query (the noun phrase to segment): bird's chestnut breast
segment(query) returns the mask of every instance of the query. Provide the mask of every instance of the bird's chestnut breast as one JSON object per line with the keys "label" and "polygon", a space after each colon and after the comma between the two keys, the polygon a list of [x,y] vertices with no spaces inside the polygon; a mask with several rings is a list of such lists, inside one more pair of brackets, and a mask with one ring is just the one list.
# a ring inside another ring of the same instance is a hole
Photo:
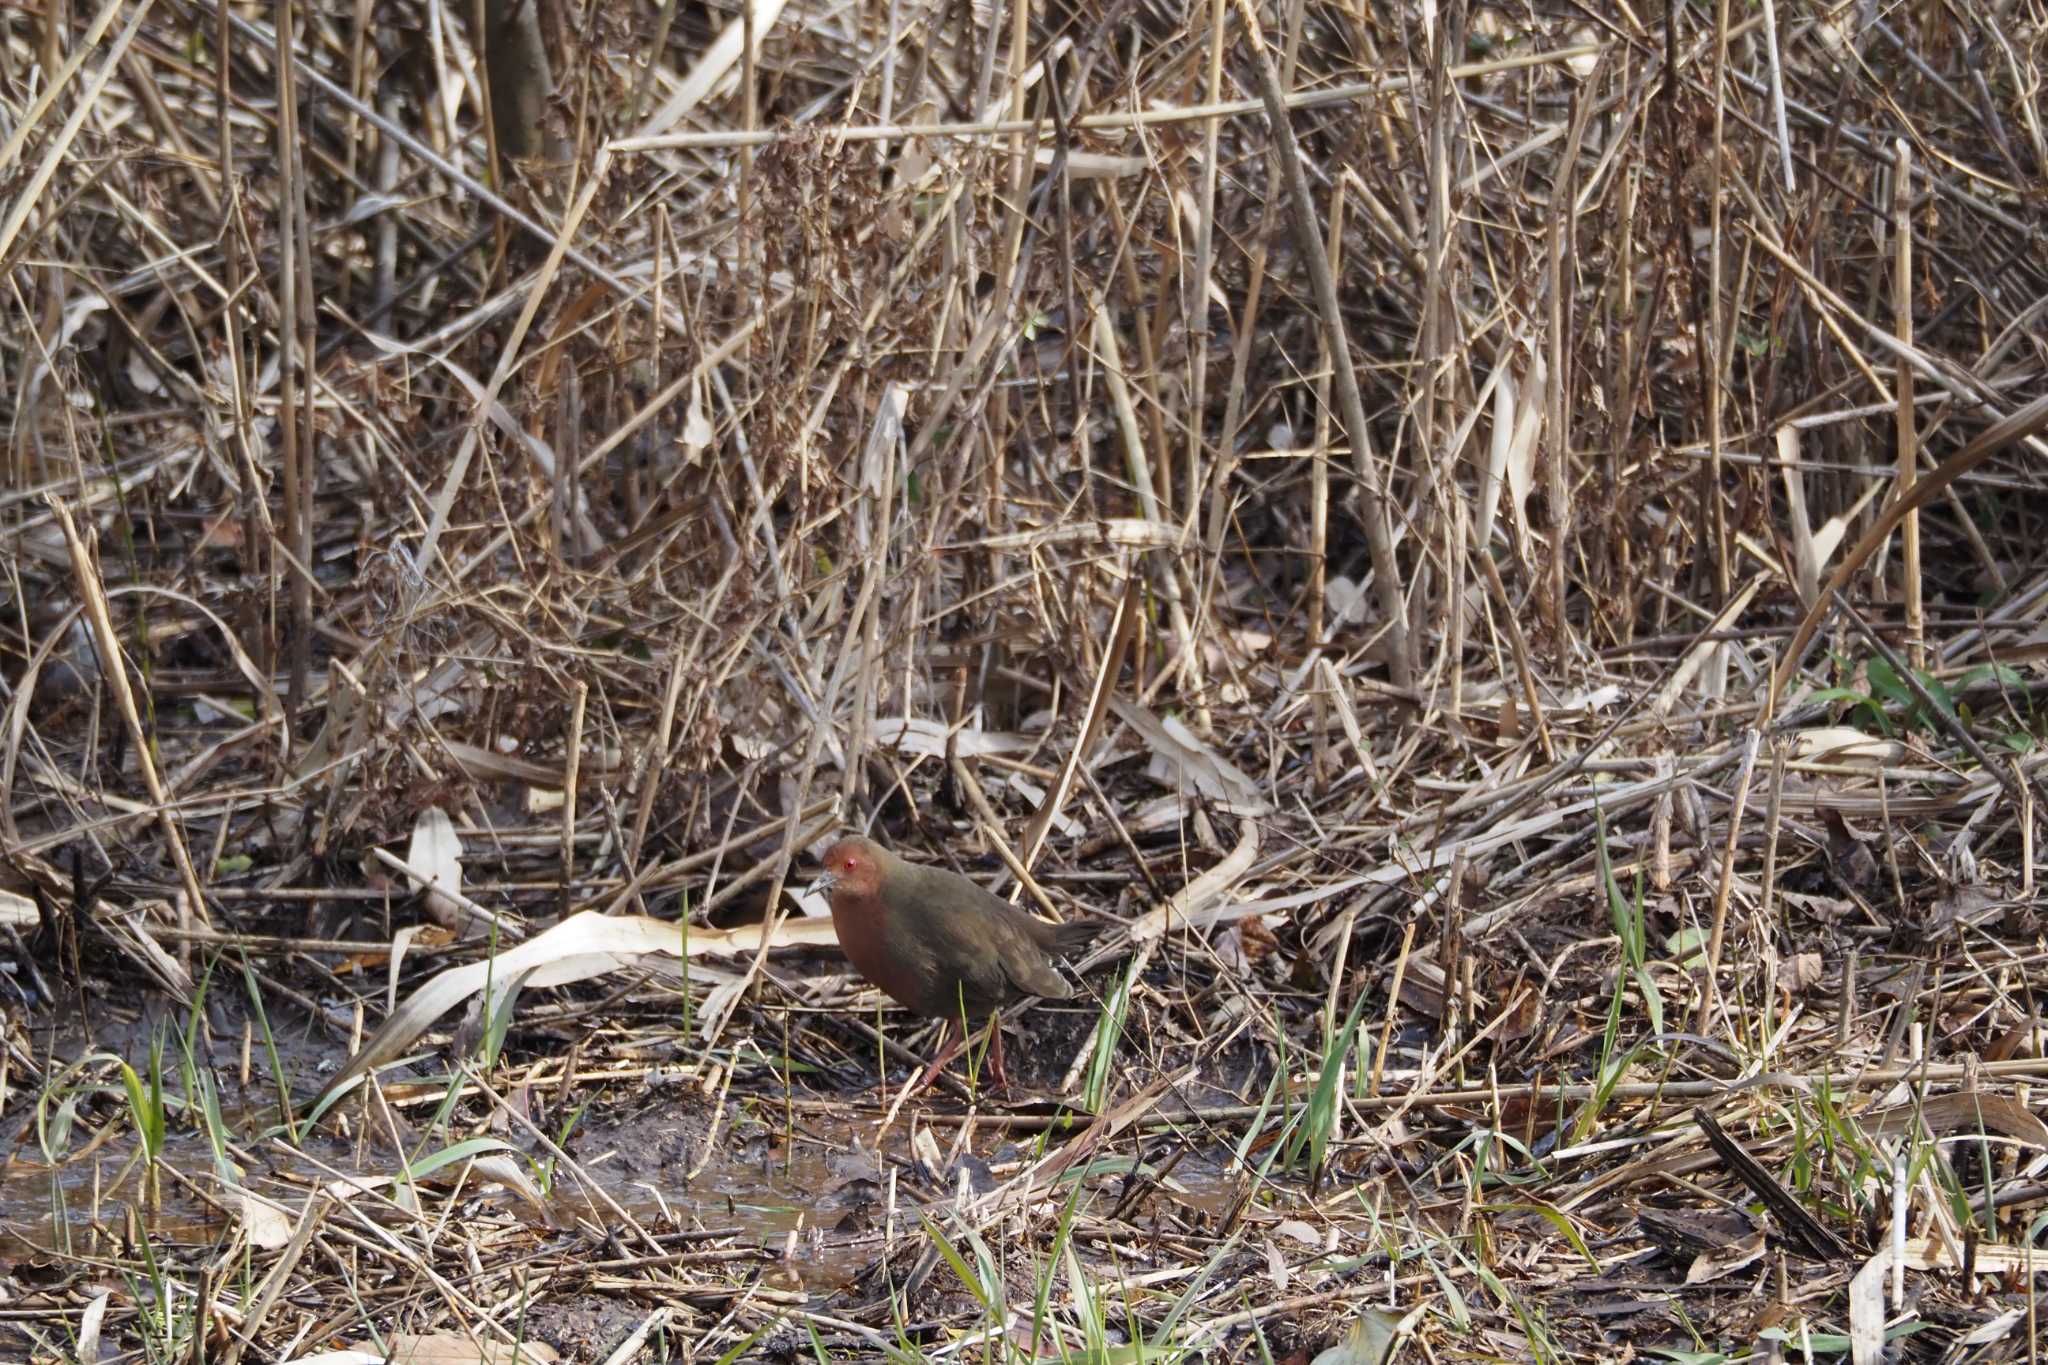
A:
{"label": "bird's chestnut breast", "polygon": [[834,897],[831,906],[841,948],[851,964],[865,977],[904,1007],[921,1014],[935,1014],[932,1001],[942,983],[936,982],[930,956],[917,944],[906,940],[880,897]]}

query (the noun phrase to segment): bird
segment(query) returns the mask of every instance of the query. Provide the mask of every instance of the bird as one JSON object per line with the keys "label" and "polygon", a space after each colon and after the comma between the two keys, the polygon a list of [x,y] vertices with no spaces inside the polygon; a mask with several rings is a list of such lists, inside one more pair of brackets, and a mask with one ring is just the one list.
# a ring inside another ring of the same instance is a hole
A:
{"label": "bird", "polygon": [[[968,1020],[978,1020],[1011,1003],[1029,998],[1068,999],[1075,993],[1048,960],[1083,948],[1103,927],[1096,921],[1042,921],[949,869],[906,861],[871,839],[856,836],[839,839],[825,852],[822,872],[811,889],[827,893],[839,944],[854,968],[912,1013],[948,1021],[948,1041],[910,1089],[913,1094],[925,1088],[966,1044]],[[999,1021],[993,1028],[989,1051],[996,1088],[1008,1091]]]}

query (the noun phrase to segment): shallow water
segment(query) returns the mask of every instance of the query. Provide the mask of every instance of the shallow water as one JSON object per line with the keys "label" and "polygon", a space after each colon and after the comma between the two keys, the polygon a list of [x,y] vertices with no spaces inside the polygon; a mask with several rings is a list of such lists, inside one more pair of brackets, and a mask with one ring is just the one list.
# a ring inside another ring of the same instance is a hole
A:
{"label": "shallow water", "polygon": [[[494,1124],[495,1135],[519,1149],[512,1161],[546,1194],[542,1208],[476,1170],[468,1178],[488,1209],[545,1239],[574,1226],[618,1236],[622,1265],[654,1242],[697,1260],[756,1267],[777,1283],[817,1295],[845,1289],[919,1225],[918,1210],[933,1199],[992,1188],[1024,1167],[1040,1151],[1041,1133],[1011,1130],[1012,1113],[940,1096],[906,1108],[883,1133],[884,1110],[868,1091],[845,1098],[758,1092],[712,1100],[655,1071],[639,1086],[617,1079],[572,1094],[592,1101],[581,1113],[546,1113],[539,1086],[506,1096],[544,1132],[568,1129],[560,1162],[517,1123]],[[243,1085],[240,1043],[229,1037],[213,1047],[228,1179],[195,1117],[183,1111],[181,1084],[167,1060],[165,1089],[173,1098],[157,1187],[147,1190],[129,1100],[112,1062],[97,1063],[37,1103],[18,1086],[9,1105],[16,1143],[0,1172],[0,1259],[29,1267],[133,1257],[144,1238],[156,1249],[204,1254],[235,1234],[242,1186],[279,1206],[272,1228],[288,1230],[314,1189],[348,1177],[378,1180],[399,1170],[388,1125],[423,1120],[440,1108],[441,1084],[392,1082],[382,1089],[395,1117],[367,1122],[362,1102],[350,1098],[292,1144],[282,1130],[260,1047]],[[1218,1220],[1239,1201],[1236,1185],[1217,1160],[1185,1153],[1175,1161],[1164,1138],[1136,1173],[1130,1157],[1104,1157],[1095,1170],[1104,1212],[1126,1196],[1166,1199],[1199,1218]],[[284,1069],[307,1077],[333,1065],[326,1045],[310,1039],[278,1051]],[[455,1162],[426,1178],[433,1208],[463,1165]],[[413,1161],[467,1132],[428,1144],[406,1131],[404,1149]],[[125,1041],[102,1031],[83,1052],[111,1054]],[[127,1054],[146,1075],[148,1045]],[[405,1197],[384,1181],[375,1199]]]}

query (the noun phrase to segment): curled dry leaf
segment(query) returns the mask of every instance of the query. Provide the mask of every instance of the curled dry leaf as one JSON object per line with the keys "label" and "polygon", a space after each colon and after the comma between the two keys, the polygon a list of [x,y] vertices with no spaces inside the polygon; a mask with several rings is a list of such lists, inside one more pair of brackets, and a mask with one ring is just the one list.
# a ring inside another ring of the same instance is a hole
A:
{"label": "curled dry leaf", "polygon": [[1268,631],[1232,627],[1201,638],[1198,646],[1206,668],[1213,672],[1222,673],[1234,666],[1247,665],[1271,647],[1274,638]]}
{"label": "curled dry leaf", "polygon": [[[633,965],[650,954],[673,956],[729,956],[756,951],[766,926],[757,924],[726,930],[689,927],[645,916],[609,916],[585,910],[531,939],[483,960],[444,970],[426,983],[394,1011],[345,1068],[323,1087],[310,1109],[314,1116],[371,1070],[398,1058],[440,1017],[495,981],[515,980],[524,972],[527,987],[542,988],[593,978]],[[831,920],[787,919],[778,926],[769,947],[833,945],[838,942]]]}
{"label": "curled dry leaf", "polygon": [[1327,623],[1329,627],[1360,623],[1366,618],[1367,606],[1365,585],[1338,574],[1327,581],[1324,592]]}
{"label": "curled dry leaf", "polygon": [[124,909],[104,908],[98,914],[99,927],[108,939],[128,953],[139,966],[182,1003],[190,1004],[194,985],[189,973],[156,939],[152,925],[179,923],[179,917],[169,902],[153,899]]}
{"label": "curled dry leaf", "polygon": [[539,1341],[523,1340],[517,1344],[479,1340],[467,1335],[447,1333],[418,1335],[394,1334],[389,1339],[391,1352],[388,1358],[390,1365],[516,1365],[551,1365],[560,1358],[554,1349]]}
{"label": "curled dry leaf", "polygon": [[2048,1153],[2048,1126],[2023,1103],[2009,1096],[1968,1090],[1929,1097],[1910,1103],[1870,1111],[1857,1117],[1857,1124],[1871,1136],[1894,1136],[1924,1131],[1936,1135],[1997,1133]]}
{"label": "curled dry leaf", "polygon": [[1972,1347],[1992,1345],[2007,1338],[2028,1315],[2030,1305],[2020,1305],[1993,1315],[1978,1326],[1957,1339],[1954,1344],[1958,1347]]}
{"label": "curled dry leaf", "polygon": [[1801,994],[1819,982],[1823,972],[1823,956],[1817,952],[1807,952],[1794,955],[1780,962],[1777,974],[1777,983],[1780,989],[1792,994]]}
{"label": "curled dry leaf", "polygon": [[1273,1232],[1277,1235],[1283,1235],[1304,1246],[1317,1251],[1326,1250],[1324,1234],[1308,1223],[1300,1219],[1282,1219],[1273,1225]]}
{"label": "curled dry leaf", "polygon": [[947,756],[950,742],[959,757],[966,758],[1027,751],[1035,742],[1027,735],[962,727],[956,729],[939,722],[919,717],[900,716],[876,719],[874,735],[878,745],[918,756],[937,757]]}
{"label": "curled dry leaf", "polygon": [[1885,1310],[1885,1284],[1892,1266],[1893,1248],[1887,1245],[1870,1258],[1854,1275],[1848,1289],[1851,1356],[1854,1365],[1876,1365],[1883,1357]]}
{"label": "curled dry leaf", "polygon": [[1707,1283],[1724,1278],[1754,1263],[1765,1254],[1766,1238],[1762,1227],[1756,1227],[1746,1235],[1733,1241],[1700,1252],[1688,1266],[1684,1283],[1691,1285]]}
{"label": "curled dry leaf", "polygon": [[420,876],[408,876],[407,881],[415,893],[425,891],[425,906],[430,916],[445,928],[458,929],[468,925],[470,917],[455,898],[443,893],[451,892],[459,896],[462,889],[462,842],[450,816],[437,806],[420,811],[415,821],[406,861]]}
{"label": "curled dry leaf", "polygon": [[[442,753],[471,780],[482,782],[501,781],[518,782],[558,790],[565,785],[567,765],[560,759],[543,762],[502,753],[448,738],[441,743]],[[615,750],[592,750],[579,754],[577,770],[579,784],[592,783],[616,775],[624,768],[623,756]]]}
{"label": "curled dry leaf", "polygon": [[[1538,436],[1542,415],[1542,404],[1525,402],[1515,411],[1512,432],[1505,449],[1496,451],[1514,513],[1511,525],[1519,557],[1528,563],[1531,559],[1528,538],[1527,503],[1534,484]],[[1540,394],[1547,379],[1545,362],[1539,353],[1531,357],[1525,390]],[[1504,383],[1500,392],[1507,394],[1506,409],[1515,409],[1513,391]]]}
{"label": "curled dry leaf", "polygon": [[40,922],[40,914],[33,900],[11,891],[0,889],[0,923],[17,928],[35,928]]}
{"label": "curled dry leaf", "polygon": [[[2043,1251],[2028,1246],[1979,1241],[1973,1251],[1975,1272],[1982,1276],[2012,1275],[2027,1276],[2038,1274],[2046,1268]],[[1905,1240],[1903,1260],[1906,1267],[1913,1270],[1954,1270],[1960,1267],[1961,1240],[1937,1235]]]}
{"label": "curled dry leaf", "polygon": [[[1144,157],[1077,151],[1068,151],[1065,171],[1075,179],[1096,179],[1121,178],[1142,173],[1151,163]],[[1051,165],[1057,149],[1042,147],[1036,152],[1036,163],[1042,167]]]}
{"label": "curled dry leaf", "polygon": [[1241,950],[1246,960],[1251,963],[1279,952],[1281,945],[1273,931],[1260,916],[1249,916],[1236,922],[1235,926]]}
{"label": "curled dry leaf", "polygon": [[1875,738],[1851,726],[1813,727],[1797,732],[1794,737],[1792,755],[1795,760],[1875,766],[1903,761],[1907,754],[1906,746],[1896,741]]}
{"label": "curled dry leaf", "polygon": [[1821,813],[1828,834],[1827,855],[1831,867],[1844,885],[1855,890],[1864,891],[1876,886],[1880,873],[1877,858],[1868,845],[1849,825],[1845,817],[1834,808],[1824,808]]}
{"label": "curled dry leaf", "polygon": [[971,543],[942,547],[948,549],[978,548],[988,550],[1042,549],[1058,545],[1095,545],[1136,549],[1173,549],[1179,546],[1184,532],[1178,527],[1163,521],[1152,521],[1141,518],[1107,518],[1098,520],[1060,522],[1025,531],[993,535]]}
{"label": "curled dry leaf", "polygon": [[1264,1244],[1268,1277],[1277,1293],[1284,1294],[1287,1290],[1291,1279],[1288,1267],[1284,1257],[1269,1237]]}
{"label": "curled dry leaf", "polygon": [[90,1301],[82,1314],[77,1336],[78,1358],[81,1362],[91,1362],[99,1360],[102,1329],[111,1291],[103,1290]]}
{"label": "curled dry leaf", "polygon": [[1925,908],[1924,921],[1930,941],[1952,933],[1959,927],[1975,927],[1995,922],[2005,917],[2007,911],[2024,903],[2015,895],[2002,895],[1992,888],[1960,884]]}
{"label": "curled dry leaf", "polygon": [[[1258,827],[1255,821],[1243,821],[1238,845],[1221,861],[1190,882],[1166,902],[1152,909],[1133,923],[1130,933],[1132,943],[1141,943],[1161,937],[1172,927],[1185,923],[1209,907],[1248,873],[1256,859],[1259,846]],[[1080,966],[1083,971],[1109,956],[1112,949],[1105,945],[1089,955]]]}
{"label": "curled dry leaf", "polygon": [[751,16],[731,18],[661,107],[636,130],[636,137],[651,137],[667,132],[705,100],[732,72],[747,44],[747,25],[751,19],[754,52],[757,56],[763,39],[775,25],[784,6],[783,0],[750,0]]}
{"label": "curled dry leaf", "polygon": [[1479,396],[1483,403],[1490,394],[1492,405],[1492,421],[1485,475],[1471,524],[1473,548],[1480,554],[1490,553],[1493,531],[1515,423],[1515,402],[1514,383],[1508,366],[1496,366],[1485,391]]}
{"label": "curled dry leaf", "polygon": [[262,1250],[276,1250],[286,1245],[292,1237],[292,1224],[290,1216],[285,1209],[246,1190],[240,1190],[238,1213],[245,1233],[250,1244]]}
{"label": "curled dry leaf", "polygon": [[1779,429],[1775,435],[1786,493],[1786,519],[1794,549],[1793,586],[1802,605],[1810,610],[1819,597],[1821,575],[1841,542],[1847,523],[1839,514],[1829,518],[1817,532],[1812,527],[1804,495],[1804,479],[1800,464],[1799,430],[1788,425]]}
{"label": "curled dry leaf", "polygon": [[1269,813],[1272,807],[1253,780],[1172,717],[1163,717],[1121,698],[1112,698],[1111,704],[1117,715],[1139,733],[1155,756],[1146,773],[1157,782],[1185,790],[1190,785],[1205,798],[1239,815],[1255,817]]}
{"label": "curled dry leaf", "polygon": [[693,381],[682,432],[678,437],[685,464],[696,464],[715,436],[712,425],[705,414],[704,382],[700,377]]}
{"label": "curled dry leaf", "polygon": [[1424,1311],[1426,1304],[1419,1304],[1404,1314],[1375,1307],[1362,1307],[1341,1341],[1316,1355],[1310,1365],[1386,1365],[1393,1360],[1400,1341]]}
{"label": "curled dry leaf", "polygon": [[[1046,790],[1020,773],[1011,773],[1003,780],[1005,785],[1024,799],[1034,811],[1042,809],[1047,798]],[[1088,830],[1084,822],[1062,812],[1055,812],[1052,818],[1054,828],[1064,837],[1072,839],[1084,838]]]}

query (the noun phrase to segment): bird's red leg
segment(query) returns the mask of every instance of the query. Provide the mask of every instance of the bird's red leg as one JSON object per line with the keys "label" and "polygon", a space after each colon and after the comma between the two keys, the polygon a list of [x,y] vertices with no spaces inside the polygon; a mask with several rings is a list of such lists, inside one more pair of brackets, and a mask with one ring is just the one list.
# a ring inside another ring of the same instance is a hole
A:
{"label": "bird's red leg", "polygon": [[943,1069],[964,1047],[966,1039],[965,1029],[959,1019],[948,1020],[946,1040],[936,1057],[912,1084],[908,1093],[917,1094],[926,1089]]}
{"label": "bird's red leg", "polygon": [[999,1012],[990,1014],[989,1028],[991,1032],[990,1049],[991,1073],[997,1093],[1007,1093],[1011,1088],[1004,1064],[1002,1020]]}

